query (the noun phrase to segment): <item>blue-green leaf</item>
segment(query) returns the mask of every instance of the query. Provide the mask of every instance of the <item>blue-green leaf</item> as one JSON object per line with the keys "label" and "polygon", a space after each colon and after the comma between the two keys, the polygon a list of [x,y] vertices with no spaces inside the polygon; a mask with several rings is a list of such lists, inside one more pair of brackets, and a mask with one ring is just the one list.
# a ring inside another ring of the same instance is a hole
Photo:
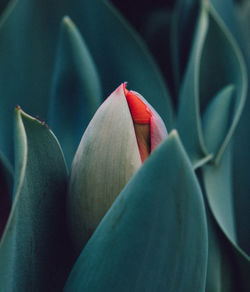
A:
{"label": "blue-green leaf", "polygon": [[18,108],[15,111],[15,151],[16,149],[14,200],[8,221],[0,243],[0,291],[61,291],[66,276],[69,271],[71,265],[70,258],[70,249],[67,243],[67,238],[65,230],[65,198],[67,174],[64,159],[59,145],[55,137],[49,129],[44,124],[29,116]]}
{"label": "blue-green leaf", "polygon": [[[116,88],[118,84],[124,81],[128,81],[129,87],[136,91],[140,92],[162,117],[168,129],[172,129],[174,124],[171,100],[165,83],[162,76],[151,55],[142,40],[108,1],[98,1],[89,1],[83,14],[83,18],[89,20],[88,24],[91,28],[91,32],[87,27],[87,23],[79,22],[79,26],[82,28],[83,34],[91,48],[98,67],[103,84],[104,90],[104,96],[110,95],[110,88]],[[90,22],[89,11],[94,11],[95,17],[92,17]]]}
{"label": "blue-green leaf", "polygon": [[236,20],[236,7],[235,0],[209,0],[213,6],[214,8],[220,16],[223,21],[230,31],[234,36],[236,39],[237,41],[239,37],[238,33],[239,34],[240,33],[238,24]]}
{"label": "blue-green leaf", "polygon": [[[224,265],[224,269],[230,269],[234,266],[238,272],[240,271],[239,276],[236,272],[232,275],[233,279],[225,278],[221,283],[223,290],[229,291],[225,288],[231,280],[235,282],[239,280],[244,289],[240,291],[248,291],[250,288],[250,281],[249,277],[250,267],[250,258],[241,248],[238,244],[237,233],[235,218],[234,200],[232,166],[232,146],[230,142],[219,164],[204,165],[203,170],[203,179],[209,206],[217,224],[221,230],[220,243],[224,249],[230,249],[226,256],[227,258],[222,261],[222,265]],[[229,264],[229,268],[225,266]],[[235,196],[237,196],[236,192]]]}
{"label": "blue-green leaf", "polygon": [[191,48],[195,30],[195,28],[200,8],[200,0],[177,0],[176,3],[172,24],[171,41],[172,57],[174,78],[177,92],[178,92],[186,67],[190,53]]}
{"label": "blue-green leaf", "polygon": [[235,244],[237,241],[234,212],[233,194],[232,187],[232,150],[229,146],[224,154],[223,158],[218,165],[210,164],[204,166],[203,169],[204,183],[206,191],[209,204],[211,208],[212,212],[223,231]]}
{"label": "blue-green leaf", "polygon": [[179,108],[177,123],[181,138],[193,164],[197,164],[203,157],[208,155],[203,140],[201,139],[202,135],[202,131],[200,119],[199,104],[200,93],[199,90],[200,66],[202,51],[207,33],[208,32],[209,20],[207,10],[202,6],[197,24],[196,32],[194,37],[192,49],[190,55],[190,57],[180,93]]}
{"label": "blue-green leaf", "polygon": [[68,166],[70,166],[81,137],[88,124],[101,102],[101,88],[97,71],[94,63],[86,45],[78,30],[69,17],[64,17],[62,22],[58,49],[52,88],[51,101],[48,122],[54,132],[59,140],[63,150]]}
{"label": "blue-green leaf", "polygon": [[207,263],[207,229],[204,205],[199,185],[186,154],[175,130],[168,137],[164,143],[156,149],[122,191],[108,212],[83,250],[74,267],[65,286],[65,291],[144,291],[195,291],[199,292],[205,290],[205,282]]}
{"label": "blue-green leaf", "polygon": [[217,154],[219,148],[226,136],[229,126],[230,126],[233,108],[234,86],[228,85],[220,91],[218,93],[211,101],[206,108],[202,118],[203,131],[205,143],[208,151]]}
{"label": "blue-green leaf", "polygon": [[231,123],[222,142],[217,141],[211,142],[215,145],[220,145],[215,159],[219,162],[234,132],[236,126],[238,122],[245,102],[247,85],[246,72],[245,65],[240,51],[234,39],[214,9],[209,3],[209,1],[203,1],[202,5],[190,59],[181,90],[180,97],[180,104],[178,116],[178,127],[181,137],[193,164],[197,164],[203,157],[208,155],[208,151],[204,140],[200,117],[211,100],[211,96],[216,96],[217,92],[229,84],[235,85],[235,93],[233,113],[230,119]]}
{"label": "blue-green leaf", "polygon": [[121,82],[128,81],[130,87],[143,94],[158,112],[166,123],[168,129],[173,128],[173,114],[169,94],[162,76],[150,53],[142,40],[108,1],[100,0],[83,1],[79,0],[70,1],[66,0],[49,2],[42,0],[23,0],[18,2],[0,28],[0,81],[0,91],[1,95],[0,104],[0,148],[6,156],[11,157],[12,122],[11,117],[14,106],[18,103],[34,116],[38,115],[43,119],[47,118],[48,107],[53,66],[60,23],[63,16],[68,15],[73,19],[80,31],[93,57],[100,75],[103,91],[103,96],[108,96]]}
{"label": "blue-green leaf", "polygon": [[227,240],[223,235],[222,232],[218,226],[211,213],[210,210],[207,210],[208,232],[208,240],[209,244],[208,249],[208,261],[206,283],[206,292],[219,292],[224,291],[231,292],[238,291],[243,291],[243,283],[241,280],[241,275],[237,273],[239,267],[235,266],[235,260],[231,249],[230,244]]}

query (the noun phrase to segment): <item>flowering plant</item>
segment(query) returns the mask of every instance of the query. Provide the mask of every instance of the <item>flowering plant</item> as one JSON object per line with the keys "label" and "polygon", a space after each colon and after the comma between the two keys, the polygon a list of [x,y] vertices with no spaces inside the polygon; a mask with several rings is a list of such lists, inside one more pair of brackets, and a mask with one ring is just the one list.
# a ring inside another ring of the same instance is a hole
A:
{"label": "flowering plant", "polygon": [[249,152],[249,92],[248,88],[249,54],[249,36],[246,30],[249,25],[250,6],[248,1],[218,0],[182,0],[150,3],[146,1],[143,7],[133,0],[133,9],[118,1],[94,0],[30,1],[6,0],[1,3],[0,35],[0,291],[184,291],[191,292],[250,291],[249,180],[248,176]]}

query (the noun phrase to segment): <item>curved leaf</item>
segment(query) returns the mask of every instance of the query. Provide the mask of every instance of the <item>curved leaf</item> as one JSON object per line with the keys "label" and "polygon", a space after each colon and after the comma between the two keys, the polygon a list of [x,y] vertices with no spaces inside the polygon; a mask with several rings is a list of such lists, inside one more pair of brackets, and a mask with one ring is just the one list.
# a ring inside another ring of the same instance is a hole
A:
{"label": "curved leaf", "polygon": [[232,150],[229,146],[223,157],[220,164],[216,165],[212,164],[206,165],[203,168],[204,183],[206,191],[209,204],[211,208],[212,212],[225,234],[236,244],[237,240],[235,223],[234,212],[234,207],[232,186]]}
{"label": "curved leaf", "polygon": [[203,112],[211,99],[219,90],[229,84],[235,85],[235,98],[232,119],[226,135],[222,143],[215,141],[214,144],[220,144],[219,150],[214,158],[218,164],[231,138],[239,119],[245,102],[247,85],[246,72],[245,65],[240,51],[234,39],[212,6],[207,1],[203,1],[201,11],[190,59],[187,69],[180,95],[180,106],[178,116],[178,128],[184,144],[194,164],[209,153],[205,144],[201,124],[201,120],[200,116]]}
{"label": "curved leaf", "polygon": [[[249,273],[250,269],[250,257],[239,247],[237,238],[235,218],[233,186],[232,165],[232,145],[228,145],[222,159],[218,165],[213,164],[204,166],[203,169],[203,179],[209,205],[212,213],[216,221],[230,245],[230,256],[234,258],[234,262],[230,264],[236,266],[238,271],[241,271],[239,275],[234,275],[233,277],[241,278],[240,282],[243,287],[246,287],[241,291],[248,291],[250,287]],[[222,285],[226,284],[229,279],[222,283]]]}
{"label": "curved leaf", "polygon": [[159,113],[166,123],[169,130],[173,127],[173,115],[168,91],[159,70],[144,43],[113,7],[105,0],[94,0],[88,1],[74,0],[70,1],[66,0],[59,1],[29,0],[17,1],[15,8],[0,28],[0,81],[0,92],[4,99],[0,98],[0,121],[4,121],[5,127],[1,126],[0,137],[0,148],[10,158],[13,150],[9,151],[12,136],[11,117],[13,107],[20,103],[28,112],[34,115],[39,115],[42,119],[46,119],[49,100],[50,82],[53,72],[51,64],[53,63],[60,21],[64,15],[69,15],[74,20],[85,40],[97,66],[104,91],[102,96],[109,96],[110,88],[114,88],[122,82],[128,81],[131,87],[137,91],[142,93]]}
{"label": "curved leaf", "polygon": [[230,123],[230,119],[232,115],[234,91],[234,86],[229,85],[219,91],[217,95],[213,98],[207,107],[204,113],[202,121],[204,137],[205,143],[208,150],[213,153],[217,152],[227,133]]}
{"label": "curved leaf", "polygon": [[207,33],[209,24],[208,14],[205,8],[202,6],[197,24],[197,27],[193,42],[191,53],[182,85],[180,93],[178,117],[177,118],[177,127],[180,133],[180,135],[188,154],[193,164],[197,164],[203,157],[208,155],[203,141],[200,137],[202,136],[202,132],[200,120],[199,103],[199,74],[202,51]]}
{"label": "curved leaf", "polygon": [[198,291],[204,291],[207,262],[207,229],[204,205],[201,192],[190,163],[175,131],[173,131],[162,145],[156,149],[122,191],[96,230],[79,257],[66,284],[64,291]]}
{"label": "curved leaf", "polygon": [[242,35],[242,32],[236,17],[236,5],[235,0],[209,0],[211,4],[217,12],[223,21],[240,45],[241,45],[242,38],[241,40]]}
{"label": "curved leaf", "polygon": [[60,36],[52,88],[51,101],[50,105],[48,122],[54,132],[59,140],[65,155],[68,166],[70,166],[81,137],[88,124],[101,102],[101,91],[99,79],[94,63],[85,43],[78,30],[69,17],[64,17],[62,21]]}
{"label": "curved leaf", "polygon": [[178,0],[176,4],[172,25],[171,44],[174,76],[176,89],[178,92],[186,67],[190,53],[194,36],[195,28],[197,24],[197,19],[199,14],[200,6],[200,0]]}
{"label": "curved leaf", "polygon": [[[174,16],[171,9],[167,8],[165,3],[163,7],[151,9],[144,17],[139,31],[143,38],[146,42],[149,48],[156,60],[167,83],[170,91],[172,101],[176,104],[176,96],[173,72],[173,68],[171,51],[172,39],[171,41],[172,20]],[[127,12],[126,16],[129,14]]]}
{"label": "curved leaf", "polygon": [[[98,15],[98,25],[96,25],[97,19],[92,18],[93,23],[88,23],[95,30],[90,32],[86,31],[87,27],[82,25],[83,34],[90,46],[98,66],[103,83],[105,96],[109,92],[110,88],[114,88],[122,81],[128,81],[130,87],[134,90],[141,93],[160,115],[166,123],[168,129],[173,129],[173,115],[171,102],[168,91],[158,68],[142,40],[132,29],[108,1],[90,1],[84,12],[84,19],[88,17],[88,11],[95,11],[95,15]],[[101,53],[100,48],[101,43],[106,47],[101,47]]]}
{"label": "curved leaf", "polygon": [[230,244],[223,234],[221,230],[218,226],[211,213],[210,210],[207,210],[208,232],[208,240],[209,244],[208,251],[208,261],[206,283],[206,292],[218,292],[225,291],[229,292],[240,291],[245,291],[243,288],[243,282],[241,278],[241,274],[239,273],[238,268],[235,264],[235,259]]}
{"label": "curved leaf", "polygon": [[0,291],[60,291],[71,266],[70,250],[67,241],[67,237],[65,233],[65,198],[67,174],[64,159],[57,141],[55,137],[49,129],[43,124],[37,120],[29,116],[17,108],[15,112],[16,165],[15,180],[16,184],[14,190],[16,194],[8,221],[0,243]]}

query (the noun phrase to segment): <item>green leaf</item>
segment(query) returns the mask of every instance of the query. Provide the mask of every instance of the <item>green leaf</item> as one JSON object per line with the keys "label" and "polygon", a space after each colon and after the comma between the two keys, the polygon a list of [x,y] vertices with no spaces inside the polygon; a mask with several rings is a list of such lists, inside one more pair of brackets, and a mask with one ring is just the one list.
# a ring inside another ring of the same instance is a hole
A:
{"label": "green leaf", "polygon": [[[96,18],[92,17],[92,23],[87,23],[92,27],[92,31],[86,31],[86,27],[81,26],[83,30],[83,34],[90,46],[94,56],[103,82],[104,92],[105,97],[110,92],[110,88],[116,88],[121,81],[127,81],[130,88],[142,94],[145,98],[155,109],[163,119],[166,124],[168,130],[172,129],[174,125],[172,106],[169,94],[162,76],[151,55],[142,40],[115,9],[111,5],[109,1],[89,1],[84,13],[84,19],[88,18],[87,11],[95,11],[95,15],[98,15],[98,26]],[[102,43],[104,46],[100,54],[100,46]]]}
{"label": "green leaf", "polygon": [[198,17],[200,8],[200,0],[178,0],[175,7],[174,15],[172,23],[171,38],[171,46],[174,78],[175,80],[176,92],[180,89],[181,82],[186,68],[190,53],[191,49]]}
{"label": "green leaf", "polygon": [[190,57],[180,93],[178,117],[177,120],[177,127],[187,152],[193,164],[197,164],[203,157],[208,155],[204,142],[201,138],[202,134],[199,107],[199,100],[200,96],[199,91],[200,66],[202,51],[208,30],[209,22],[208,14],[206,9],[202,6],[197,24],[196,32],[194,37],[192,49],[190,55]]}
{"label": "green leaf", "polygon": [[203,171],[204,183],[206,191],[208,201],[213,214],[225,234],[235,243],[237,243],[237,239],[234,212],[234,208],[232,184],[232,152],[231,145],[229,145],[222,159],[218,165],[210,164],[204,166]]}
{"label": "green leaf", "polygon": [[165,121],[168,129],[173,128],[173,115],[169,93],[157,66],[142,40],[111,5],[106,1],[99,0],[85,1],[78,0],[72,1],[62,0],[59,4],[57,0],[49,3],[43,0],[23,0],[17,2],[12,12],[0,28],[0,80],[0,92],[2,97],[0,101],[0,125],[5,125],[0,127],[0,148],[6,156],[11,157],[12,122],[11,118],[12,110],[16,104],[21,104],[23,108],[34,116],[38,115],[43,119],[47,118],[51,80],[53,72],[53,66],[58,36],[59,25],[64,15],[70,15],[76,24],[84,38],[99,71],[103,90],[103,96],[108,96],[112,90],[118,86],[121,82],[128,81],[130,87],[141,93],[153,106]]}
{"label": "green leaf", "polygon": [[71,264],[70,251],[65,230],[65,199],[67,175],[64,159],[57,141],[55,137],[49,129],[42,123],[26,114],[18,108],[15,111],[15,148],[16,152],[15,175],[14,200],[9,218],[3,235],[0,244],[0,291],[61,291],[66,276],[70,269]]}
{"label": "green leaf", "polygon": [[173,17],[173,14],[171,10],[163,7],[156,9],[154,4],[154,9],[151,8],[149,12],[142,18],[141,25],[139,31],[143,38],[146,42],[150,50],[155,58],[168,85],[170,92],[172,101],[176,102],[175,101],[175,95],[176,95],[174,86],[173,69],[171,50],[172,41],[171,38],[171,25]]}
{"label": "green leaf", "polygon": [[[236,272],[233,276],[235,282],[240,277],[240,282],[244,289],[240,291],[248,291],[250,287],[249,273],[250,269],[250,257],[242,250],[238,244],[237,233],[235,221],[234,198],[233,188],[232,157],[232,147],[231,143],[227,148],[220,163],[218,164],[205,165],[202,170],[203,172],[204,185],[209,206],[214,217],[222,232],[221,240],[227,241],[221,246],[229,246],[230,251],[227,257],[231,257],[233,260],[230,264],[231,266],[235,266],[237,271],[240,271],[239,276]],[[222,287],[229,284],[227,283],[232,279],[227,279],[221,283]],[[225,260],[229,262],[229,259]],[[228,265],[225,262],[224,265]],[[227,289],[223,288],[227,291]]]}
{"label": "green leaf", "polygon": [[230,31],[232,33],[233,33],[237,40],[237,35],[239,28],[237,25],[235,14],[236,9],[235,4],[235,0],[209,0],[213,6],[214,8],[220,16],[223,21]]}
{"label": "green leaf", "polygon": [[206,288],[206,292],[218,292],[225,291],[229,292],[240,291],[244,291],[241,279],[241,276],[238,272],[238,268],[235,264],[235,259],[230,244],[227,239],[223,236],[222,232],[218,226],[211,213],[209,209],[207,212],[208,230],[208,240],[209,244],[208,251],[208,263],[207,267]]}
{"label": "green leaf", "polygon": [[11,166],[7,159],[0,152],[0,240],[9,215],[10,210],[11,206],[11,196],[13,184],[13,171]]}
{"label": "green leaf", "polygon": [[208,150],[210,152],[217,154],[220,146],[225,138],[229,128],[231,121],[232,114],[234,93],[235,89],[233,85],[229,85],[224,88],[218,92],[218,93],[211,101],[208,105],[204,112],[202,121],[204,137],[205,143]]}
{"label": "green leaf", "polygon": [[59,43],[52,87],[51,102],[50,106],[48,122],[54,132],[59,140],[63,150],[68,166],[70,166],[81,137],[88,124],[101,102],[101,91],[99,79],[94,63],[86,45],[74,23],[68,17],[64,17],[62,21]]}
{"label": "green leaf", "polygon": [[176,132],[173,131],[162,145],[156,149],[125,187],[101,222],[79,257],[67,281],[64,291],[198,291],[204,291],[207,263],[207,229],[204,205],[199,185],[186,154]]}
{"label": "green leaf", "polygon": [[[230,83],[235,87],[235,99],[232,117],[230,119],[231,123],[224,139],[222,142],[216,141],[211,142],[215,145],[220,145],[217,155],[214,159],[219,162],[234,132],[236,126],[238,122],[245,102],[247,85],[246,72],[245,65],[240,51],[234,39],[214,9],[207,1],[203,1],[202,6],[189,62],[181,90],[180,97],[180,105],[178,115],[178,128],[185,147],[193,163],[197,164],[203,157],[208,155],[207,145],[205,143],[202,130],[200,114],[204,112],[212,97],[220,90]],[[216,139],[211,137],[210,139]]]}

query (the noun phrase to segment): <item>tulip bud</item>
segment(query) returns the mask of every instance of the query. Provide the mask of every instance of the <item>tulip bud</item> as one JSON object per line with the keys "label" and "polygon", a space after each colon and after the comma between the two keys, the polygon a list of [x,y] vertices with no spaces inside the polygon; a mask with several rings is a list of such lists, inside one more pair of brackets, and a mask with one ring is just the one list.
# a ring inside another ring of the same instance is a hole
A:
{"label": "tulip bud", "polygon": [[131,177],[155,148],[167,135],[167,131],[163,122],[159,116],[151,106],[138,93],[126,90],[126,84],[124,83],[117,88],[104,102],[97,111],[87,128],[82,138],[72,164],[70,179],[68,198],[68,205],[69,228],[75,248],[79,253],[115,199]]}

